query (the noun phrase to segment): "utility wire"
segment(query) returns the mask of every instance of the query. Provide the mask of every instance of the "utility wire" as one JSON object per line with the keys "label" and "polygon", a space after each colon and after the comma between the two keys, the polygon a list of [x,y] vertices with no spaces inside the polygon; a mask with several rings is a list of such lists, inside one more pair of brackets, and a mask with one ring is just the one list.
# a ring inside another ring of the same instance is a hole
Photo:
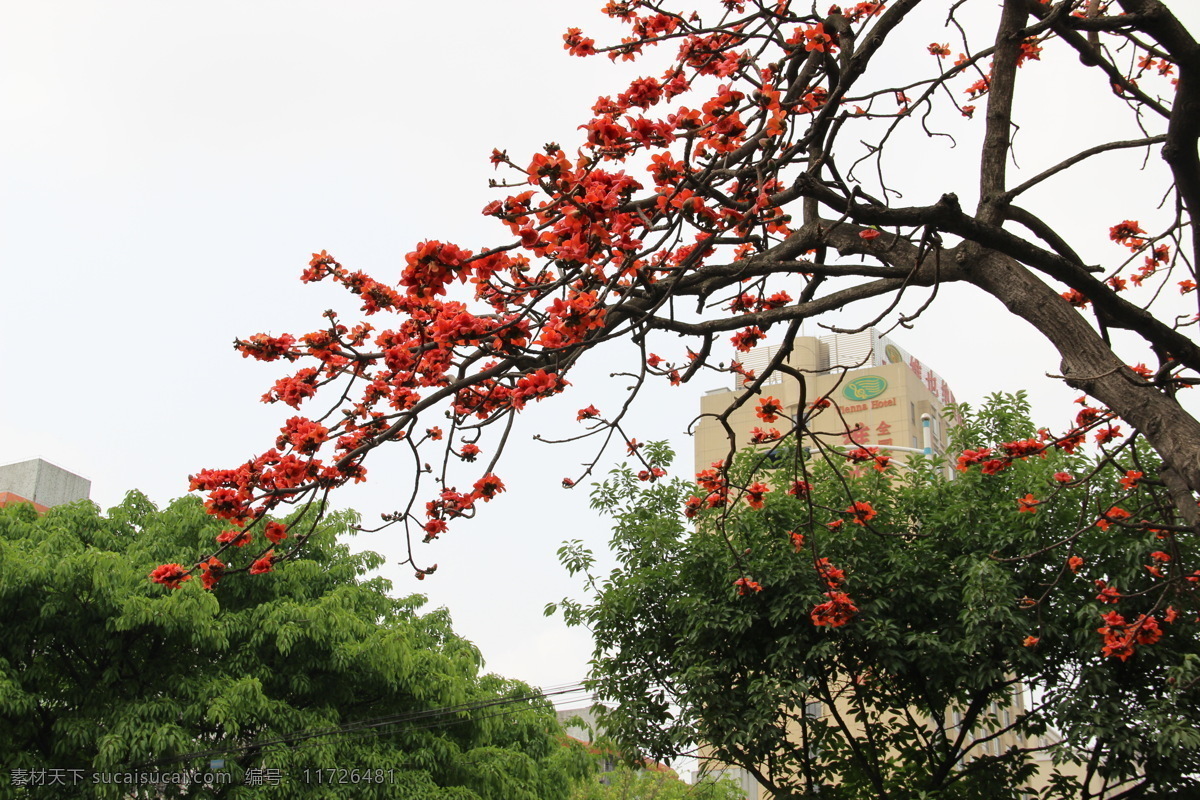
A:
{"label": "utility wire", "polygon": [[[338,741],[343,742],[391,733],[388,726],[347,732],[340,735]],[[406,727],[405,732],[414,732],[452,725],[466,720],[440,719],[435,719],[416,725]],[[521,711],[516,708],[508,708],[492,713],[473,717],[468,721],[474,722],[506,716]],[[313,740],[309,740],[291,746],[292,752],[308,748],[320,746],[324,742]],[[244,749],[252,749],[259,745],[252,745]],[[475,763],[472,759],[462,763]]]}
{"label": "utility wire", "polygon": [[415,731],[444,724],[450,720],[441,719],[485,709],[517,704],[561,695],[574,694],[584,691],[582,683],[563,684],[530,694],[465,703],[453,706],[409,712],[350,722],[322,729],[299,731],[244,745],[209,749],[184,753],[171,757],[143,763],[134,767],[143,767],[248,752],[279,744],[288,744],[343,734],[376,735],[385,732],[381,729],[408,723],[425,723],[409,726]]}

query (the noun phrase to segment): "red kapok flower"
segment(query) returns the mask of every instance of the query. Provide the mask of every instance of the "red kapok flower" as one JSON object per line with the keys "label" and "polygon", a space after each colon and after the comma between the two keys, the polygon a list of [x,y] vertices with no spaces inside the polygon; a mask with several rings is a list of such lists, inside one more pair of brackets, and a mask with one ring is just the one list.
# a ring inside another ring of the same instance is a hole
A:
{"label": "red kapok flower", "polygon": [[474,495],[488,502],[499,493],[504,491],[505,487],[501,480],[493,474],[489,473],[474,483]]}
{"label": "red kapok flower", "polygon": [[1026,496],[1017,500],[1018,508],[1018,513],[1036,513],[1039,502],[1032,493],[1028,493]]}
{"label": "red kapok flower", "polygon": [[592,419],[598,417],[600,414],[599,410],[593,405],[589,405],[588,407],[581,409],[577,412],[577,421],[581,421],[587,419]]}
{"label": "red kapok flower", "polygon": [[772,428],[765,430],[757,426],[751,430],[750,444],[760,444],[779,440],[782,435],[779,430]]}
{"label": "red kapok flower", "polygon": [[739,595],[745,595],[751,591],[758,592],[762,592],[762,586],[758,583],[745,577],[734,580],[734,584],[738,589]]}
{"label": "red kapok flower", "polygon": [[279,522],[272,521],[267,523],[264,528],[263,533],[264,537],[274,544],[277,544],[287,537],[287,526]]}
{"label": "red kapok flower", "polygon": [[747,487],[746,493],[746,499],[751,508],[760,509],[764,507],[764,495],[770,491],[769,486],[760,482],[756,482]]}
{"label": "red kapok flower", "polygon": [[1063,292],[1061,297],[1073,306],[1083,308],[1089,304],[1088,298],[1079,291],[1071,288],[1068,292]]}
{"label": "red kapok flower", "polygon": [[829,591],[823,594],[829,600],[814,607],[810,615],[814,625],[819,626],[837,627],[847,624],[858,611],[851,598],[845,592]]}
{"label": "red kapok flower", "polygon": [[1101,517],[1095,524],[1100,529],[1105,531],[1109,528],[1111,523],[1129,518],[1131,513],[1122,508],[1115,506],[1104,513]]}
{"label": "red kapok flower", "polygon": [[856,524],[864,526],[872,519],[878,515],[876,511],[869,502],[861,501],[857,501],[845,510],[853,515],[852,521]]}
{"label": "red kapok flower", "polygon": [[978,450],[965,449],[958,459],[956,469],[960,471],[966,471],[971,465],[980,463],[986,460],[991,453],[990,448],[982,448]]}
{"label": "red kapok flower", "polygon": [[262,557],[254,561],[249,568],[248,572],[251,574],[261,574],[273,571],[274,554],[273,549],[267,551]]}
{"label": "red kapok flower", "polygon": [[438,537],[438,535],[448,530],[448,524],[443,518],[432,518],[427,521],[423,527],[426,534],[423,541],[428,542]]}
{"label": "red kapok flower", "polygon": [[236,547],[242,547],[251,541],[251,534],[247,531],[234,529],[224,531],[216,537],[216,541],[220,544],[231,544]]}
{"label": "red kapok flower", "polygon": [[830,52],[837,48],[833,38],[826,32],[822,23],[819,23],[804,30],[805,46],[805,51]]}
{"label": "red kapok flower", "polygon": [[836,567],[826,557],[816,558],[815,567],[818,574],[826,583],[829,588],[834,589],[838,588],[845,579],[844,571]]}
{"label": "red kapok flower", "polygon": [[1128,491],[1134,489],[1138,484],[1140,479],[1144,477],[1143,472],[1139,471],[1129,470],[1120,480],[1121,485]]}
{"label": "red kapok flower", "polygon": [[762,399],[759,403],[756,410],[757,416],[767,423],[772,423],[776,421],[779,415],[783,415],[783,405],[778,399],[769,396]]}
{"label": "red kapok flower", "polygon": [[201,580],[202,584],[205,589],[211,590],[224,575],[226,565],[215,557],[211,557],[198,565],[201,571]]}
{"label": "red kapok flower", "polygon": [[751,326],[738,333],[731,337],[731,341],[736,349],[743,352],[748,352],[760,341],[767,335],[757,326]]}
{"label": "red kapok flower", "polygon": [[159,566],[149,573],[149,578],[154,582],[162,584],[171,589],[178,589],[182,583],[190,579],[190,575],[187,569],[180,564],[176,563],[170,563]]}
{"label": "red kapok flower", "polygon": [[[1110,239],[1113,241],[1123,245],[1128,245],[1138,236],[1145,233],[1137,221],[1129,220],[1125,220],[1110,228]],[[1139,245],[1141,240],[1136,240]]]}
{"label": "red kapok flower", "polygon": [[1162,631],[1155,618],[1148,616],[1141,616],[1133,623],[1134,635],[1137,644],[1142,645],[1148,645],[1156,643],[1162,636]]}

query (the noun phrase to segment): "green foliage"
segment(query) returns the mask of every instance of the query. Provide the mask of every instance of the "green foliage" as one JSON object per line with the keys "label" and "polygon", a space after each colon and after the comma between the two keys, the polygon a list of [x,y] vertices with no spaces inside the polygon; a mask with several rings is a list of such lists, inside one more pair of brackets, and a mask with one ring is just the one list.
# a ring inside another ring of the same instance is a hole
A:
{"label": "green foliage", "polygon": [[571,800],[743,800],[741,790],[732,781],[707,778],[694,785],[689,785],[678,779],[672,770],[660,769],[637,769],[621,765],[612,771],[603,773],[590,781],[577,785],[571,794]]}
{"label": "green foliage", "polygon": [[[145,497],[133,492],[105,517],[89,502],[54,508],[40,519],[28,506],[0,509],[0,612],[6,621],[0,645],[0,750],[8,770],[83,770],[84,780],[56,790],[79,799],[130,797],[131,787],[90,776],[215,771],[229,782],[205,787],[137,786],[136,797],[257,798],[439,798],[443,800],[566,800],[570,784],[588,773],[591,761],[581,747],[563,745],[552,707],[521,683],[481,674],[478,650],[453,633],[446,610],[420,613],[423,597],[391,598],[387,581],[365,576],[382,562],[376,553],[353,554],[336,540],[355,520],[349,512],[332,516],[289,569],[250,578],[227,578],[210,593],[192,579],[173,591],[147,580],[148,571],[164,561],[202,557],[221,528],[194,497],[179,500],[159,512]],[[54,796],[55,788],[20,789],[9,772],[0,783],[0,797]],[[278,770],[279,784],[253,785],[260,769]]]}
{"label": "green foliage", "polygon": [[[615,520],[611,545],[619,566],[605,577],[586,575],[593,594],[575,613],[596,635],[592,688],[617,706],[602,722],[616,741],[657,758],[670,757],[701,741],[716,760],[748,769],[781,799],[818,791],[823,798],[1014,797],[1032,780],[1033,756],[1046,734],[1058,760],[1088,762],[1060,767],[1064,795],[1079,794],[1085,780],[1158,789],[1183,787],[1200,768],[1196,585],[1183,575],[1151,576],[1151,552],[1172,549],[1175,563],[1194,563],[1196,542],[1163,531],[1173,521],[1164,487],[1149,477],[1132,489],[1119,484],[1110,469],[1085,482],[1056,480],[1055,473],[1087,476],[1095,459],[1057,449],[1015,461],[995,475],[919,457],[878,471],[869,460],[848,473],[842,453],[797,451],[782,445],[770,455],[747,450],[729,467],[727,488],[701,491],[689,506],[701,509],[689,523],[679,512],[697,486],[680,481],[641,482],[627,469],[616,470],[593,494],[593,505]],[[966,408],[953,440],[958,452],[1035,436],[1023,397],[993,397],[977,414]],[[1101,614],[1115,609],[1130,621],[1144,614],[1161,622],[1163,637],[1119,658],[1102,654]],[[814,610],[840,591],[853,603],[854,613],[820,626]],[[1152,477],[1157,467],[1150,451],[1129,449],[1109,456]],[[1128,522],[1094,525],[1117,504],[1132,512]],[[1115,605],[1098,602],[1096,580],[1121,589]],[[569,557],[578,571],[590,565],[589,555],[574,548]],[[1018,499],[1031,493],[1038,504],[1024,512]],[[1078,551],[1089,561],[1072,569],[1067,560]],[[874,515],[853,513],[854,503],[868,503]],[[755,481],[769,487],[753,506]],[[801,479],[811,489],[788,492]]]}

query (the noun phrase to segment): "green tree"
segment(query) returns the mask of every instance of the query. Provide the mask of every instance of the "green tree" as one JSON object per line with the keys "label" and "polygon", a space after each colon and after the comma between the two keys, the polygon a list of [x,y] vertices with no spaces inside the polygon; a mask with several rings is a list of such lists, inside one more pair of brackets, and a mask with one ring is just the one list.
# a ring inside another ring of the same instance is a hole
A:
{"label": "green tree", "polygon": [[[601,579],[592,555],[576,541],[559,552],[569,570],[586,574],[593,594],[587,603],[565,602],[566,619],[596,632],[592,688],[617,706],[602,721],[615,740],[662,759],[703,741],[715,760],[747,769],[777,797],[1014,797],[1031,781],[1035,755],[1049,732],[1055,757],[1082,759],[1081,765],[1056,767],[1055,794],[1082,797],[1104,784],[1113,796],[1194,786],[1200,762],[1200,646],[1197,642],[1195,575],[1180,574],[1172,565],[1195,557],[1195,543],[1176,537],[1165,486],[1143,479],[1158,466],[1149,448],[1105,452],[1121,469],[1098,469],[1095,457],[1040,444],[1020,395],[993,398],[976,414],[967,409],[953,439],[963,471],[938,459],[886,465],[871,454],[821,450],[746,451],[729,467],[727,484],[716,469],[692,483],[640,481],[629,469],[619,469],[593,491],[593,505],[613,517],[616,569]],[[987,450],[1018,453],[1012,460],[986,460]],[[671,455],[659,446],[647,455],[664,465]]]}
{"label": "green tree", "polygon": [[741,800],[743,796],[739,788],[730,781],[705,779],[694,785],[685,784],[670,769],[638,769],[625,765],[619,765],[616,769],[598,776],[593,780],[578,784],[572,792],[571,800]]}
{"label": "green tree", "polygon": [[589,757],[579,746],[565,746],[551,706],[524,684],[481,673],[477,648],[454,634],[445,609],[419,614],[424,597],[391,598],[387,581],[366,576],[383,561],[376,553],[353,554],[336,540],[356,521],[352,513],[333,514],[306,548],[305,558],[253,581],[226,581],[209,592],[192,579],[175,592],[146,580],[147,572],[165,559],[201,556],[221,527],[194,497],[178,500],[160,512],[142,495],[133,493],[105,516],[90,502],[55,508],[40,518],[29,505],[0,509],[0,613],[6,621],[0,649],[0,748],[8,774],[0,785],[2,797],[55,796],[55,788],[23,789],[15,785],[30,777],[48,784],[53,769],[83,771],[58,775],[72,785],[57,790],[63,797],[128,798],[130,786],[90,782],[95,775],[199,770],[227,773],[230,783],[205,787],[139,787],[137,796],[249,798],[440,798],[458,800],[566,800],[571,783],[588,773]]}

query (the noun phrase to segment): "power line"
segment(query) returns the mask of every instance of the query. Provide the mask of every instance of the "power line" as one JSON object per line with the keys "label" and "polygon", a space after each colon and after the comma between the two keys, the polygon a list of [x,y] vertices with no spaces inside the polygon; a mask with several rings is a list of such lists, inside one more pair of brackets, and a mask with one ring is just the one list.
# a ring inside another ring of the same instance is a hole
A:
{"label": "power line", "polygon": [[[346,734],[361,736],[382,734],[386,728],[409,723],[424,723],[409,726],[413,730],[423,730],[450,722],[445,718],[491,708],[513,705],[560,695],[575,694],[585,691],[582,682],[553,686],[548,689],[525,695],[470,702],[457,705],[391,715],[350,722],[322,729],[298,731],[273,738],[243,745],[188,752],[171,757],[143,763],[133,766],[142,767],[248,752],[279,744],[292,744],[314,739]],[[502,714],[484,716],[484,719]]]}

